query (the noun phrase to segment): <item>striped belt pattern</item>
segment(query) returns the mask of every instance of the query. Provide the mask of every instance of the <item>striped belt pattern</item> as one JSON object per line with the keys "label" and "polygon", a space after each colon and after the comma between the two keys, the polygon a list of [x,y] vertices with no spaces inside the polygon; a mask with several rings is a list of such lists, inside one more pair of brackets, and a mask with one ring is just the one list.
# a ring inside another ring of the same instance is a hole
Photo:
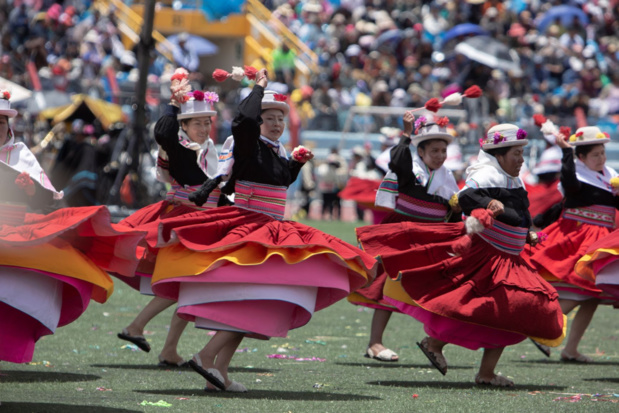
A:
{"label": "striped belt pattern", "polygon": [[22,204],[6,203],[0,202],[0,225],[4,225],[19,226],[23,224],[25,219],[26,210],[27,208],[26,204]]}
{"label": "striped belt pattern", "polygon": [[578,221],[584,223],[600,226],[611,228],[615,228],[615,210],[613,207],[601,205],[592,205],[590,206],[575,208],[565,208],[563,215],[564,218]]}
{"label": "striped belt pattern", "polygon": [[278,220],[283,220],[285,211],[286,201],[286,196],[287,186],[276,186],[245,181],[237,181],[235,188],[235,206],[266,214]]}
{"label": "striped belt pattern", "polygon": [[199,207],[194,203],[188,200],[188,196],[199,189],[202,185],[197,185],[184,187],[177,184],[173,184],[171,190],[167,192],[165,200],[176,205],[184,205],[189,206],[198,210],[206,210],[217,207],[220,194],[220,189],[218,188],[214,189],[210,194],[205,204],[201,207]]}
{"label": "striped belt pattern", "polygon": [[420,200],[401,193],[399,193],[396,200],[395,211],[401,214],[427,221],[445,221],[449,211],[447,206],[443,204]]}
{"label": "striped belt pattern", "polygon": [[378,191],[393,194],[395,195],[398,194],[398,184],[397,179],[393,179],[385,177],[381,182],[379,186]]}
{"label": "striped belt pattern", "polygon": [[524,248],[528,231],[528,228],[517,227],[511,226],[495,220],[492,227],[484,229],[479,235],[483,239],[494,247],[502,251],[515,255],[519,255]]}

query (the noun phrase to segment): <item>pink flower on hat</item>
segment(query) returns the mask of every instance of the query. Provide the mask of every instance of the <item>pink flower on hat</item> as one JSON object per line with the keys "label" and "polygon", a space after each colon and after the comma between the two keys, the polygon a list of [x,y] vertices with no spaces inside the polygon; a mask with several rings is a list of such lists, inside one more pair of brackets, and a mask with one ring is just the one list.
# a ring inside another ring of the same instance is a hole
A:
{"label": "pink flower on hat", "polygon": [[210,103],[219,102],[219,97],[217,93],[215,92],[210,92],[208,91],[204,93],[204,100],[205,100]]}
{"label": "pink flower on hat", "polygon": [[518,140],[526,139],[527,135],[527,133],[526,131],[522,129],[518,129],[516,136]]}
{"label": "pink flower on hat", "polygon": [[495,132],[493,136],[493,142],[495,145],[503,141],[504,140],[504,136],[500,133],[499,132]]}

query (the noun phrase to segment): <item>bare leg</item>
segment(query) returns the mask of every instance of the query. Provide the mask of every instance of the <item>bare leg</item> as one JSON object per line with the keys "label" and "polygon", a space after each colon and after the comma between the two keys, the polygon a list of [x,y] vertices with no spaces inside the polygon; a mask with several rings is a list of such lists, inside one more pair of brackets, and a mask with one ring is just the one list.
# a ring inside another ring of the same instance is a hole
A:
{"label": "bare leg", "polygon": [[238,338],[238,336],[243,337],[242,333],[226,331],[218,331],[209,341],[204,348],[197,353],[201,360],[203,368],[207,369],[215,367],[215,359],[219,354],[221,350],[227,347],[229,343]]}
{"label": "bare leg", "polygon": [[447,343],[438,339],[428,336],[428,350],[434,353],[438,353],[442,355],[442,351],[444,347]]}
{"label": "bare leg", "polygon": [[[385,330],[392,313],[393,312],[385,310],[379,309],[375,309],[372,320],[369,347],[374,355],[376,355],[387,348],[382,344],[384,330]],[[397,355],[390,358],[393,360],[398,360]]]}
{"label": "bare leg", "polygon": [[221,373],[225,380],[226,387],[230,385],[231,381],[228,377],[228,368],[232,358],[243,339],[245,334],[240,333],[236,333],[236,336],[231,336],[227,343],[225,345],[219,352],[217,355],[215,363],[215,368]]}
{"label": "bare leg", "polygon": [[178,353],[177,347],[180,337],[189,322],[183,319],[181,319],[175,311],[170,322],[170,327],[162,350],[160,354],[160,358],[172,363],[180,363],[183,359]]}
{"label": "bare leg", "polygon": [[576,307],[580,304],[580,302],[575,300],[565,299],[559,299],[559,303],[562,310],[563,314],[567,315],[568,314]]}
{"label": "bare leg", "polygon": [[144,328],[154,317],[172,305],[176,303],[176,301],[158,297],[154,297],[136,317],[126,329],[131,336],[139,336],[143,335]]}
{"label": "bare leg", "polygon": [[580,303],[580,307],[572,322],[565,347],[561,353],[562,357],[567,358],[577,358],[582,355],[578,352],[578,346],[584,334],[590,323],[600,301],[597,299],[589,299],[589,300],[578,302]]}
{"label": "bare leg", "polygon": [[500,348],[485,348],[482,358],[480,368],[475,380],[479,384],[489,384],[497,386],[505,386],[507,387],[515,385],[512,381],[503,376],[496,375],[494,371],[505,347]]}

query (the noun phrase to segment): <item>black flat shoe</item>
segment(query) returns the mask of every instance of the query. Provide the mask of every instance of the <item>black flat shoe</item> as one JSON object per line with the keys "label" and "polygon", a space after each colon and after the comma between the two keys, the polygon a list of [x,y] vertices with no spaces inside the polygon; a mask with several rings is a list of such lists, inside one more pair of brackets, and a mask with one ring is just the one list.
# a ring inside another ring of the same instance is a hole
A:
{"label": "black flat shoe", "polygon": [[142,336],[133,336],[129,335],[127,330],[123,329],[122,333],[117,333],[117,337],[123,340],[128,341],[136,345],[137,347],[146,352],[150,352],[151,348],[146,339]]}
{"label": "black flat shoe", "polygon": [[188,361],[188,365],[195,371],[203,377],[209,382],[221,390],[226,390],[225,384],[220,372],[213,368],[207,370],[202,367],[200,358],[196,355],[193,356],[197,359],[196,360],[192,359]]}
{"label": "black flat shoe", "polygon": [[168,367],[177,368],[182,368],[189,367],[189,364],[187,360],[181,360],[181,361],[177,363],[166,360],[159,356],[159,362],[157,366],[163,368],[170,368]]}

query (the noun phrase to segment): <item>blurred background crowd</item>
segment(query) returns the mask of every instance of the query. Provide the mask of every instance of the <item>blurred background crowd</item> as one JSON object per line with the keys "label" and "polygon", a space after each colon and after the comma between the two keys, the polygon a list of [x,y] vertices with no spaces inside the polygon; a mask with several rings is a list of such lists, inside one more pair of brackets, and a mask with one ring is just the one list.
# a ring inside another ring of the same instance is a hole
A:
{"label": "blurred background crowd", "polygon": [[[304,178],[312,183],[312,197],[327,205],[324,215],[338,217],[337,199],[319,194],[338,193],[360,162],[371,166],[389,138],[380,129],[401,127],[402,109],[377,115],[350,115],[356,107],[419,108],[431,97],[444,97],[477,84],[484,92],[481,99],[466,99],[451,119],[461,147],[460,158],[473,154],[477,140],[492,123],[513,122],[542,140],[531,115],[540,112],[562,126],[597,125],[617,141],[619,112],[619,0],[562,1],[500,0],[263,0],[264,6],[318,56],[318,70],[300,81],[294,61],[299,57],[284,44],[272,50],[271,59],[245,63],[258,67],[267,66],[275,79],[268,87],[289,95],[298,115],[301,144],[313,145],[319,155],[313,173]],[[102,8],[97,1],[57,0],[0,0],[0,85],[12,88],[14,107],[21,111],[12,128],[40,155],[47,170],[59,169],[64,157],[93,159],[52,178],[61,188],[85,167],[89,179],[76,181],[93,193],[80,197],[80,203],[123,203],[134,207],[148,202],[166,190],[151,180],[155,147],[150,136],[143,139],[144,157],[141,179],[151,183],[140,191],[130,190],[132,178],[120,173],[135,105],[135,87],[138,75],[136,52],[122,45],[120,25],[110,8]],[[196,65],[197,51],[186,45],[187,33],[176,35],[172,60],[154,50],[150,57],[147,99],[149,124],[153,124],[169,100],[169,79],[177,65],[189,68],[194,88],[215,90],[221,94],[213,139],[220,144],[228,135],[235,108],[253,84],[245,81],[239,89],[224,90]],[[162,2],[158,7],[192,7],[193,1]],[[80,142],[79,149],[61,149],[67,140]],[[48,112],[54,108],[74,104],[70,110]],[[321,165],[332,165],[336,173]],[[301,180],[296,188],[304,192]],[[75,96],[85,96],[76,104]]]}

